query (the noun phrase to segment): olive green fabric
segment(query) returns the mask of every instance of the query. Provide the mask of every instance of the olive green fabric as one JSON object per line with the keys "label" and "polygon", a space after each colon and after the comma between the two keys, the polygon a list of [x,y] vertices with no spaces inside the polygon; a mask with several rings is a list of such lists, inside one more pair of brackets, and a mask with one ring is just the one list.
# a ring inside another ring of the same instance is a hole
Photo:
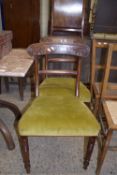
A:
{"label": "olive green fabric", "polygon": [[[75,78],[62,78],[56,77],[58,78],[46,78],[41,84],[39,89],[40,91],[40,96],[64,96],[71,97],[75,96]],[[90,102],[91,97],[90,92],[85,85],[81,82],[80,83],[80,93],[79,100],[83,102]]]}
{"label": "olive green fabric", "polygon": [[99,131],[100,127],[94,116],[91,112],[85,105],[85,104],[78,100],[78,97],[58,97],[60,96],[46,98],[48,97],[45,96],[41,96],[36,98],[28,109],[23,115],[18,124],[19,134],[23,136],[97,136]]}

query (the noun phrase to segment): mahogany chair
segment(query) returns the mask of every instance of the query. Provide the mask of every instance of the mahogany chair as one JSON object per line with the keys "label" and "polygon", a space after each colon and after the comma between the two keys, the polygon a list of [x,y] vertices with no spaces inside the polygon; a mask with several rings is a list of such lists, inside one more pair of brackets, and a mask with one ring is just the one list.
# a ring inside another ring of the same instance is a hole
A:
{"label": "mahogany chair", "polygon": [[[115,151],[117,150],[117,146],[113,146],[112,143],[110,144],[112,138],[113,132],[117,131],[117,72],[117,64],[116,66],[112,64],[113,62],[112,60],[114,59],[113,54],[115,51],[117,54],[117,44],[109,44],[108,54],[107,55],[106,68],[104,73],[104,77],[102,85],[100,101],[100,104],[98,110],[98,117],[101,124],[102,132],[101,148],[98,161],[96,175],[99,175],[107,152],[109,150]],[[111,71],[114,70],[116,77],[116,81],[114,82],[110,82],[110,79]]]}
{"label": "mahogany chair", "polygon": [[[4,138],[6,143],[9,150],[11,150],[15,148],[15,145],[11,134],[8,128],[2,120],[0,118],[0,131],[2,134]],[[16,121],[19,120],[20,116],[21,116],[21,112],[20,111],[17,107],[17,106],[11,103],[4,100],[0,100],[0,108],[6,108],[13,112],[15,114],[16,120]]]}
{"label": "mahogany chair", "polygon": [[[75,44],[55,43],[37,43],[29,46],[28,52],[35,57],[35,70],[36,92],[36,98],[32,102],[28,109],[24,113],[18,123],[19,139],[24,163],[27,173],[30,173],[30,162],[29,151],[28,136],[42,136],[46,137],[53,136],[77,136],[81,137],[88,138],[88,143],[86,147],[87,148],[85,153],[84,160],[84,168],[86,169],[88,166],[94,146],[96,138],[98,135],[100,127],[94,115],[89,109],[83,102],[79,100],[80,94],[79,88],[80,74],[80,65],[81,57],[83,57],[82,59],[88,56],[89,52],[89,48],[87,45],[79,43]],[[55,70],[46,68],[42,70],[39,69],[39,62],[45,58],[47,62],[48,60],[56,63],[58,61],[63,62],[67,62],[74,61],[63,57],[60,58],[60,55],[66,55],[75,56],[77,64],[76,70]],[[39,80],[40,74],[46,74],[44,81],[39,85]],[[68,75],[73,76],[74,80],[70,79]],[[73,83],[74,84],[74,88],[70,85]],[[55,55],[59,55],[59,58],[55,57]],[[55,75],[59,75],[61,77],[58,77]],[[65,79],[62,77],[64,74]],[[39,77],[37,76],[39,72]],[[66,79],[67,76],[68,82]]]}
{"label": "mahogany chair", "polygon": [[85,11],[85,4],[86,4],[84,0],[51,0],[50,2],[51,6],[50,23],[50,35],[53,35],[57,33],[60,35],[60,34],[65,35],[65,34],[72,35],[74,32],[76,36],[77,35],[80,34],[80,35],[83,39],[84,33],[84,29]]}

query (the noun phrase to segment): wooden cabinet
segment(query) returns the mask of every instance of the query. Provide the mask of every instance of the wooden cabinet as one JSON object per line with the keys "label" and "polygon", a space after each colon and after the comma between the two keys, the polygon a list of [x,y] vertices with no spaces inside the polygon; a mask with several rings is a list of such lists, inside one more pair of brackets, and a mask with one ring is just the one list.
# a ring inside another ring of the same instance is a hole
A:
{"label": "wooden cabinet", "polygon": [[61,33],[65,34],[70,32],[72,34],[74,33],[78,35],[79,33],[83,38],[84,31],[86,31],[87,25],[88,24],[87,19],[88,21],[87,14],[87,6],[88,4],[86,0],[51,0],[50,2],[51,6],[50,11],[51,9],[50,22],[50,33],[52,34]]}
{"label": "wooden cabinet", "polygon": [[30,44],[36,42],[38,42],[40,37],[39,19],[40,9],[40,0],[4,0],[3,3],[3,11],[5,22],[5,30],[12,30],[13,34],[13,47],[26,47]]}

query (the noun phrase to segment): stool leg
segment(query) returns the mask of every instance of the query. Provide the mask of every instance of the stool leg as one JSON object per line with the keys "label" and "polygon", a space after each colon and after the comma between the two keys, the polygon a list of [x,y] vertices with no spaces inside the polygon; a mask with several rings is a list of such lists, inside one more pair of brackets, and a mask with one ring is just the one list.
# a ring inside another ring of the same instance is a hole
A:
{"label": "stool leg", "polygon": [[96,137],[89,137],[87,146],[86,151],[86,153],[84,159],[84,166],[83,164],[84,169],[88,169],[87,168],[89,164],[89,160],[90,162],[91,157],[94,147],[96,139]]}
{"label": "stool leg", "polygon": [[112,137],[112,130],[108,131],[108,133],[106,139],[100,152],[100,154],[98,160],[96,172],[96,175],[99,175],[101,170],[101,168],[103,164],[107,151]]}
{"label": "stool leg", "polygon": [[30,172],[30,163],[29,150],[28,137],[24,136],[19,136],[19,140],[21,148],[22,155],[24,163],[25,168],[27,173],[29,174]]}
{"label": "stool leg", "polygon": [[11,150],[15,148],[15,145],[11,135],[10,132],[7,127],[1,119],[0,120],[0,130],[4,137],[7,145],[8,149]]}

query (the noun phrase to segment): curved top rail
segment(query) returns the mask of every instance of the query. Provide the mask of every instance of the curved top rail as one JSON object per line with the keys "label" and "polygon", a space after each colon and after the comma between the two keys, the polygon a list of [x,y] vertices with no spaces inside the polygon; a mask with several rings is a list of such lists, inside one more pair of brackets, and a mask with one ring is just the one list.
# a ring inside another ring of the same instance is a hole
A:
{"label": "curved top rail", "polygon": [[73,44],[67,43],[55,43],[47,42],[49,43],[40,42],[42,43],[37,43],[30,45],[27,49],[27,50],[30,55],[36,57],[34,56],[39,56],[47,54],[58,54],[62,55],[61,54],[74,56],[87,57],[89,54],[90,50],[89,46],[85,45],[87,44],[77,43],[71,43]]}

